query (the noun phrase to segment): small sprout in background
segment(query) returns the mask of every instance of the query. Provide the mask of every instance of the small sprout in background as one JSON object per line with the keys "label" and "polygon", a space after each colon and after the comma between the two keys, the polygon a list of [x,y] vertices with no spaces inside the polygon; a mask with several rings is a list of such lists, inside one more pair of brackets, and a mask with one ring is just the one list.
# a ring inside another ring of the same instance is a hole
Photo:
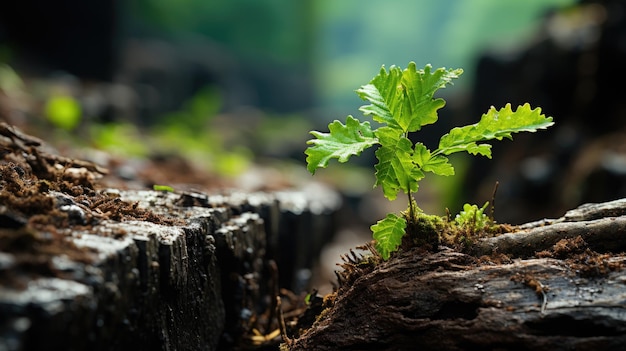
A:
{"label": "small sprout in background", "polygon": [[82,116],[82,108],[78,101],[73,97],[66,95],[54,95],[49,98],[45,106],[45,113],[49,121],[55,126],[67,131],[72,131],[80,124]]}
{"label": "small sprout in background", "polygon": [[490,203],[486,202],[480,209],[477,205],[464,204],[463,209],[460,213],[455,216],[455,221],[458,226],[466,228],[473,232],[477,232],[480,228],[484,228],[492,224],[492,220],[484,213],[484,211]]}
{"label": "small sprout in background", "polygon": [[153,184],[153,190],[157,191],[168,192],[174,192],[174,188],[170,186],[164,185],[159,185],[155,184],[154,186]]}

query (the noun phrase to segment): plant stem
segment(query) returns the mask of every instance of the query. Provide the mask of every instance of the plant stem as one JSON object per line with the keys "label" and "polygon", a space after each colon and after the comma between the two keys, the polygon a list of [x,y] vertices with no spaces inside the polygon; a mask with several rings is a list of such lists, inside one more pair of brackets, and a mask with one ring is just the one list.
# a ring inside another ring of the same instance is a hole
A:
{"label": "plant stem", "polygon": [[411,192],[409,191],[408,190],[407,197],[408,195],[409,209],[409,217],[410,221],[413,221],[414,217],[415,219],[414,205]]}
{"label": "plant stem", "polygon": [[[412,181],[408,180],[407,185],[407,193],[409,205],[409,220],[412,221],[415,217],[415,213],[414,204],[411,191],[411,182]],[[407,131],[403,131],[403,136],[408,139],[409,135]]]}

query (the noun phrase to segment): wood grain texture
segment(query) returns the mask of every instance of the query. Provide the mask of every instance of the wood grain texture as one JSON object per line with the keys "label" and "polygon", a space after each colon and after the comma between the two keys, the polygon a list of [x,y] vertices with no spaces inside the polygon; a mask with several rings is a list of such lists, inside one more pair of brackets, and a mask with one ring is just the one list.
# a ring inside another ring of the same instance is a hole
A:
{"label": "wood grain texture", "polygon": [[[401,252],[370,270],[365,269],[359,277],[339,288],[332,307],[324,311],[312,327],[285,346],[292,350],[582,350],[620,350],[626,342],[626,273],[622,269],[626,263],[626,258],[623,254],[626,232],[623,200],[610,203],[587,205],[570,212],[561,219],[526,225],[518,232],[487,239],[477,244],[472,255],[457,252],[445,247],[433,253],[417,249]],[[567,252],[557,250],[558,245],[570,245]]]}

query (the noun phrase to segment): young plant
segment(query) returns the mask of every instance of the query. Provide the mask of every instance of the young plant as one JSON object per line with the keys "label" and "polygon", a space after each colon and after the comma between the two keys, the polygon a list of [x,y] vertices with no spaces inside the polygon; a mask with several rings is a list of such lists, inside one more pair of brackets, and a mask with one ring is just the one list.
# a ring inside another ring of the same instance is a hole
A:
{"label": "young plant", "polygon": [[455,220],[456,225],[460,227],[465,227],[474,232],[489,225],[491,220],[484,212],[490,202],[486,202],[480,209],[477,205],[464,204],[463,209],[460,213],[456,215]]}
{"label": "young plant", "polygon": [[491,140],[512,139],[512,133],[523,132],[533,132],[553,126],[552,118],[541,114],[541,108],[532,109],[528,103],[513,110],[509,104],[498,110],[492,107],[483,115],[478,123],[453,129],[441,137],[437,148],[431,151],[421,142],[413,143],[408,134],[420,131],[423,126],[437,122],[439,109],[446,105],[443,99],[434,97],[435,92],[449,84],[463,73],[462,69],[450,69],[440,68],[433,70],[430,64],[418,70],[414,62],[410,62],[405,70],[392,65],[388,72],[383,65],[379,73],[367,84],[356,90],[358,96],[370,103],[359,108],[364,115],[371,115],[374,121],[380,123],[379,128],[373,128],[368,121],[361,122],[349,114],[345,124],[337,120],[329,124],[329,133],[310,131],[315,138],[307,141],[308,147],[305,151],[308,170],[313,174],[319,168],[325,168],[333,157],[343,164],[353,155],[360,155],[362,151],[376,145],[375,186],[381,186],[385,197],[393,202],[401,191],[408,196],[408,210],[400,216],[392,212],[371,227],[378,251],[384,259],[388,259],[391,253],[398,248],[406,232],[419,227],[416,206],[412,195],[418,191],[418,183],[428,172],[445,176],[455,175],[454,168],[446,156],[460,151],[491,158],[491,145],[483,142]]}

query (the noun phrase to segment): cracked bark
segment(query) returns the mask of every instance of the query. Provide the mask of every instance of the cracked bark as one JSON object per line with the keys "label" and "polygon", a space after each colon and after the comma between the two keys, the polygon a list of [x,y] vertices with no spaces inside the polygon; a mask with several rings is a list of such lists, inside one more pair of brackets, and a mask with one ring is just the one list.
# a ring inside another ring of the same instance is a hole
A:
{"label": "cracked bark", "polygon": [[[445,248],[432,253],[416,250],[402,252],[360,276],[350,284],[339,289],[333,306],[324,313],[313,326],[288,345],[290,350],[466,350],[470,349],[559,350],[621,350],[626,340],[626,274],[622,269],[626,259],[622,253],[626,244],[626,200],[584,205],[555,220],[546,220],[521,226],[517,232],[483,240],[475,245],[472,256]],[[569,246],[570,251],[556,250],[558,245]]]}

